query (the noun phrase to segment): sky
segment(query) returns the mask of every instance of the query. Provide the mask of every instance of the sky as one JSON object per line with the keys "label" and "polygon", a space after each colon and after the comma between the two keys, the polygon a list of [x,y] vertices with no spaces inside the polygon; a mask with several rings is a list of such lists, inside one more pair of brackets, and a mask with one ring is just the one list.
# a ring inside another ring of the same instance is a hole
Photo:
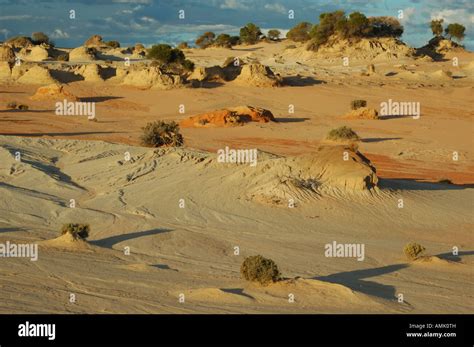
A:
{"label": "sky", "polygon": [[[278,29],[284,33],[299,22],[306,21],[317,24],[320,12],[343,10],[347,13],[358,11],[368,16],[391,16],[398,17],[402,11],[403,18],[399,19],[406,29],[401,39],[413,47],[423,46],[432,36],[429,26],[430,19],[443,18],[445,23],[459,22],[466,27],[466,36],[463,43],[470,50],[474,50],[474,0],[298,0],[102,0],[0,0],[0,40],[19,35],[30,36],[32,32],[43,31],[60,47],[74,47],[82,45],[86,39],[95,34],[100,34],[106,40],[118,40],[124,47],[140,42],[147,46],[158,43],[176,44],[183,41],[191,43],[203,32],[208,31],[238,35],[240,28],[249,22],[257,24],[265,32],[270,29]],[[289,19],[289,10],[294,10],[294,19]],[[71,9],[75,11],[75,18],[70,18]],[[184,11],[184,18],[179,18],[180,10]]]}

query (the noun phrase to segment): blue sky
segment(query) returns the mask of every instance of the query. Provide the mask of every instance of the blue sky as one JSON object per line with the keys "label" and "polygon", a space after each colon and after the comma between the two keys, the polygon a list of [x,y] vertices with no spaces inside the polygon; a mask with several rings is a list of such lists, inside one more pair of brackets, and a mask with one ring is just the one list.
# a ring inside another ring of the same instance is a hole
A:
{"label": "blue sky", "polygon": [[[30,36],[33,31],[43,31],[53,38],[57,45],[65,47],[79,46],[89,37],[94,34],[100,34],[107,40],[118,40],[125,46],[140,42],[146,45],[164,42],[174,44],[183,41],[193,42],[198,35],[206,31],[221,33],[238,34],[239,28],[249,22],[254,22],[263,29],[274,29],[287,30],[301,21],[318,22],[319,13],[341,9],[349,13],[355,11],[363,12],[368,16],[398,16],[399,10],[403,10],[403,17],[401,21],[406,29],[402,39],[409,44],[416,47],[423,45],[432,37],[428,22],[433,18],[444,18],[446,23],[458,22],[466,26],[466,37],[463,43],[471,50],[474,48],[473,32],[474,26],[474,0],[468,0],[287,0],[106,0],[102,1],[74,0],[0,0],[0,39],[18,35]],[[76,19],[69,19],[69,10],[76,10]],[[295,19],[288,19],[288,10],[295,10]],[[185,10],[185,19],[178,19],[179,10]]]}

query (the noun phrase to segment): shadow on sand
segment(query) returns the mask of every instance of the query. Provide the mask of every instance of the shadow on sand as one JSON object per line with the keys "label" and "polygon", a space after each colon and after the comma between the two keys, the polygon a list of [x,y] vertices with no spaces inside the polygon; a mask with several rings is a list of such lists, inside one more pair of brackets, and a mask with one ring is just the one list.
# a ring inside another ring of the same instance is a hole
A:
{"label": "shadow on sand", "polygon": [[364,281],[363,279],[382,275],[394,272],[408,267],[408,264],[395,264],[377,268],[343,272],[331,275],[312,278],[314,279],[343,285],[355,291],[374,296],[380,297],[384,299],[392,300],[396,298],[396,292],[395,287],[374,282],[368,281]]}
{"label": "shadow on sand", "polygon": [[379,184],[379,188],[383,189],[404,190],[432,191],[441,190],[461,190],[465,189],[474,188],[474,184],[465,184],[461,185],[446,183],[421,182],[416,179],[412,178],[406,178],[402,179],[380,179]]}
{"label": "shadow on sand", "polygon": [[287,117],[283,117],[281,118],[275,118],[276,122],[283,123],[288,123],[303,122],[310,119],[310,118]]}
{"label": "shadow on sand", "polygon": [[290,76],[286,77],[283,77],[283,84],[286,86],[310,86],[322,84],[324,84],[327,82],[320,80],[318,80],[312,77],[296,76]]}
{"label": "shadow on sand", "polygon": [[173,230],[169,229],[150,229],[152,230],[134,232],[125,234],[111,236],[103,239],[99,240],[90,241],[91,244],[102,247],[112,248],[116,244],[126,241],[142,237],[154,235],[169,232]]}
{"label": "shadow on sand", "polygon": [[456,262],[460,262],[462,260],[461,257],[463,256],[467,256],[474,255],[474,251],[459,251],[457,256],[452,254],[453,253],[444,253],[436,255],[436,257],[437,257],[444,260]]}
{"label": "shadow on sand", "polygon": [[98,96],[94,97],[81,97],[81,102],[92,102],[97,103],[104,102],[110,100],[121,99],[124,97],[112,96]]}
{"label": "shadow on sand", "polygon": [[397,137],[391,137],[393,138],[387,137],[389,138],[368,138],[362,139],[362,142],[367,143],[373,143],[386,141],[395,140],[400,140],[403,138]]}

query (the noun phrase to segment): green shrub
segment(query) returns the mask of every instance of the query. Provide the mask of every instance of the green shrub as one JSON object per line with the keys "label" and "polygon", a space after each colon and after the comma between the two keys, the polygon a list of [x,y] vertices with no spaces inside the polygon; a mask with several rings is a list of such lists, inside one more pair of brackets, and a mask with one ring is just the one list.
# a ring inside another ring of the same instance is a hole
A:
{"label": "green shrub", "polygon": [[90,228],[88,224],[84,224],[68,223],[69,224],[64,224],[61,229],[61,235],[68,233],[72,235],[74,239],[78,239],[85,240],[89,236]]}
{"label": "green shrub", "polygon": [[254,282],[258,282],[262,285],[268,285],[269,283],[276,282],[281,279],[281,275],[279,270],[276,264],[273,260],[265,258],[260,255],[255,256],[246,257],[240,268],[240,272],[243,279]]}
{"label": "green shrub", "polygon": [[208,47],[212,45],[214,42],[215,37],[215,33],[211,32],[206,32],[200,36],[196,39],[195,44],[199,47],[203,49]]}
{"label": "green shrub", "polygon": [[223,33],[224,34],[219,34],[215,40],[214,45],[220,47],[230,48],[232,46],[231,41],[231,36]]}
{"label": "green shrub", "polygon": [[191,61],[187,59],[183,61],[182,65],[185,70],[192,72],[194,70],[195,64]]}
{"label": "green shrub", "polygon": [[182,136],[179,131],[179,125],[173,121],[169,123],[162,121],[157,121],[147,124],[143,129],[144,133],[141,137],[142,144],[146,146],[156,147],[165,146],[182,146],[184,141]]}
{"label": "green shrub", "polygon": [[354,110],[367,106],[367,101],[365,100],[360,99],[356,99],[351,101],[351,109]]}
{"label": "green shrub", "polygon": [[301,22],[296,25],[296,26],[289,30],[286,36],[289,39],[296,42],[303,42],[307,41],[311,38],[310,37],[309,33],[312,28],[312,24],[308,22]]}
{"label": "green shrub", "polygon": [[425,250],[425,247],[417,243],[412,242],[405,245],[404,250],[403,250],[408,259],[413,260],[417,259]]}
{"label": "green shrub", "polygon": [[277,41],[279,40],[281,33],[280,31],[276,29],[271,29],[273,30],[269,30],[267,35],[270,40]]}
{"label": "green shrub", "polygon": [[437,36],[437,37],[442,35],[443,31],[443,24],[444,20],[442,19],[437,19],[439,20],[434,19],[432,21],[431,19],[430,27],[432,31],[433,35]]}
{"label": "green shrub", "polygon": [[32,34],[32,40],[34,44],[38,45],[43,43],[46,44],[50,44],[50,40],[48,36],[42,32],[35,32],[33,33]]}
{"label": "green shrub", "polygon": [[156,45],[153,45],[148,52],[147,57],[149,59],[153,59],[165,64],[177,62],[182,62],[185,60],[185,56],[183,52],[179,49],[173,48],[169,45],[165,44],[160,44]]}
{"label": "green shrub", "polygon": [[358,140],[360,139],[358,135],[350,128],[346,126],[345,126],[340,127],[335,129],[332,129],[328,134],[327,139],[332,140]]}
{"label": "green shrub", "polygon": [[463,40],[465,36],[465,30],[466,28],[462,25],[458,23],[451,23],[453,24],[449,24],[445,30],[446,34],[451,38],[449,39],[455,38],[459,41]]}
{"label": "green shrub", "polygon": [[246,26],[241,28],[240,31],[240,41],[245,44],[254,44],[258,42],[259,41],[262,34],[260,28],[254,24],[249,22]]}

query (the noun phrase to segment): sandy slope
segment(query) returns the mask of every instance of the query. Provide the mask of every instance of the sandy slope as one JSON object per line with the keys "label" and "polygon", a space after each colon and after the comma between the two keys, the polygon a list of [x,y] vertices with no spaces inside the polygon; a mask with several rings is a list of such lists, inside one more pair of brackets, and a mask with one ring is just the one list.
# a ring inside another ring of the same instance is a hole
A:
{"label": "sandy slope", "polygon": [[[190,150],[156,150],[95,141],[33,139],[1,136],[0,141],[0,212],[0,241],[12,240],[33,242],[55,238],[62,223],[73,221],[90,223],[92,229],[90,245],[86,247],[62,240],[41,243],[38,262],[22,259],[3,259],[0,263],[0,311],[5,312],[387,312],[473,312],[472,262],[472,216],[473,190],[448,185],[382,180],[379,188],[370,191],[334,191],[332,181],[323,189],[297,201],[297,208],[253,200],[248,194],[257,184],[266,186],[248,171],[268,166],[271,173],[279,167],[278,157],[263,154],[257,168],[216,163],[214,154]],[[275,260],[285,276],[303,278],[263,288],[240,281],[238,270],[244,256],[261,253]],[[349,258],[328,258],[324,256],[324,245],[333,241],[366,244],[366,258],[362,262]],[[450,260],[407,263],[402,254],[403,244],[414,239],[426,246],[431,254]],[[446,257],[454,245],[459,246],[462,254],[458,257]],[[22,163],[15,162],[12,155],[17,150],[24,154]],[[405,304],[396,303],[395,294],[404,293]],[[397,209],[397,201],[402,196],[405,202],[405,209]],[[77,294],[77,304],[68,303],[70,293]],[[69,199],[77,199],[77,208],[69,208]],[[132,159],[124,162],[125,151],[130,151]],[[295,294],[295,303],[288,303],[289,293]],[[242,250],[238,257],[233,254],[235,245]],[[180,293],[185,294],[185,303],[177,302]],[[179,208],[179,199],[185,199],[185,209]],[[123,254],[124,247],[130,247],[131,255]]]}

